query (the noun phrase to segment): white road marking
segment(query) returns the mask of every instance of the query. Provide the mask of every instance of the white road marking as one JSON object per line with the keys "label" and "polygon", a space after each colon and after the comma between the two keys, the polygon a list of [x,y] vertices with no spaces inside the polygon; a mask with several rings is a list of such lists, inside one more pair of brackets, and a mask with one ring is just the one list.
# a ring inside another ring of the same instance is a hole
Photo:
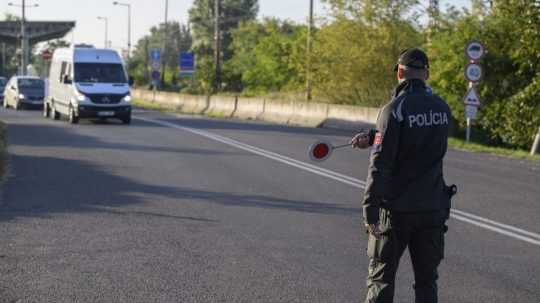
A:
{"label": "white road marking", "polygon": [[[159,120],[137,117],[135,119],[167,127],[185,131],[205,137],[261,156],[319,175],[361,189],[365,189],[365,182],[359,179],[348,176],[326,169],[304,162],[279,154],[237,141],[233,139],[202,130],[181,126],[177,124]],[[451,217],[457,220],[490,230],[516,239],[540,246],[540,234],[528,231],[509,225],[501,223],[456,209],[452,209],[451,213]]]}

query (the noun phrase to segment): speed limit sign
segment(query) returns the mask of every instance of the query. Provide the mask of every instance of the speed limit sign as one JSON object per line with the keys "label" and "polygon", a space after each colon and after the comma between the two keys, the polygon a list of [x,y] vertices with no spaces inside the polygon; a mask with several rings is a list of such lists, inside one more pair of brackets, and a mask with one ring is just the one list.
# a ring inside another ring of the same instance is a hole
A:
{"label": "speed limit sign", "polygon": [[465,68],[465,76],[468,81],[475,83],[480,82],[483,77],[483,72],[482,68],[479,64],[473,63],[469,63]]}

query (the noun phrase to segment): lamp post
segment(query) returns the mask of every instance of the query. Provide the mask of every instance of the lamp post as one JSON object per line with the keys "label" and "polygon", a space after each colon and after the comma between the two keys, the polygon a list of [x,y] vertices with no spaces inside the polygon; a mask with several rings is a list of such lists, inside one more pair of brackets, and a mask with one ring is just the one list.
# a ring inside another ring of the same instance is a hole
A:
{"label": "lamp post", "polygon": [[103,20],[105,23],[105,33],[104,48],[108,48],[108,18],[106,17],[98,16],[97,19],[99,20]]}
{"label": "lamp post", "polygon": [[22,0],[22,4],[15,4],[11,2],[7,6],[21,7],[22,11],[21,24],[21,34],[20,32],[21,40],[21,58],[20,75],[26,75],[27,71],[27,67],[29,60],[29,39],[26,34],[25,22],[26,16],[26,8],[38,7],[38,4],[29,5],[27,6],[25,0]]}
{"label": "lamp post", "polygon": [[132,4],[119,2],[114,0],[113,5],[117,5],[127,7],[128,9],[128,56],[127,56],[129,60],[131,53],[131,5]]}
{"label": "lamp post", "polygon": [[306,80],[306,98],[309,102],[312,98],[312,81],[311,66],[312,46],[312,42],[313,20],[313,0],[310,0],[309,7],[309,19],[308,23],[307,46],[307,57]]}

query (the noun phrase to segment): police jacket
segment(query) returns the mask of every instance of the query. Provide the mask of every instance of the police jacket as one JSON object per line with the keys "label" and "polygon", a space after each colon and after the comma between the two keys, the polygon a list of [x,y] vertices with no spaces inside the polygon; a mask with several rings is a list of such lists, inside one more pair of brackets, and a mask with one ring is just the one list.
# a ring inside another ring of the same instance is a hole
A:
{"label": "police jacket", "polygon": [[402,212],[423,212],[450,208],[450,200],[443,177],[443,159],[447,150],[447,141],[451,114],[448,106],[444,100],[433,94],[423,81],[415,79],[402,82],[396,88],[391,101],[381,109],[377,121],[376,130],[372,132],[372,144],[370,162],[363,203],[364,218],[366,223],[373,224],[379,221],[379,208]]}

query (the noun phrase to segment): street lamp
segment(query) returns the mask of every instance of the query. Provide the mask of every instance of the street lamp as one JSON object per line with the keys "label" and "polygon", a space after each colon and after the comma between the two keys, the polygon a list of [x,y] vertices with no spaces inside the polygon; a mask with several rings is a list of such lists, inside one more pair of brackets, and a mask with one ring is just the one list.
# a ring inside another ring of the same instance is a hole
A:
{"label": "street lamp", "polygon": [[8,3],[8,6],[20,7],[22,9],[21,26],[21,69],[20,71],[21,75],[26,75],[27,71],[27,66],[29,59],[29,52],[28,54],[29,46],[29,40],[26,35],[25,24],[25,18],[26,8],[38,7],[40,4],[26,5],[25,0],[22,0],[22,4],[15,4],[11,2]]}
{"label": "street lamp", "polygon": [[128,9],[128,59],[130,58],[131,50],[131,5],[132,4],[119,2],[114,0],[113,5],[117,5],[127,7]]}
{"label": "street lamp", "polygon": [[100,20],[104,20],[105,22],[105,39],[104,48],[108,48],[108,18],[106,17],[98,16],[97,19]]}

